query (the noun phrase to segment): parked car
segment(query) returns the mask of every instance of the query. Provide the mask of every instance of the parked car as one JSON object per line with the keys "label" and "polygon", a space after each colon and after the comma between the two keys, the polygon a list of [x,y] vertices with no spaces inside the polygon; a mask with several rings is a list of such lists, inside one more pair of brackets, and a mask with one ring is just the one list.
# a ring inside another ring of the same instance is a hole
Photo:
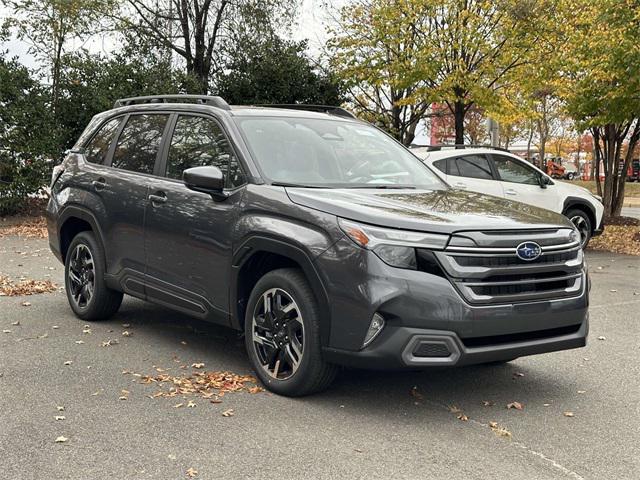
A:
{"label": "parked car", "polygon": [[604,227],[603,220],[604,208],[600,199],[584,188],[564,182],[556,182],[538,168],[506,150],[487,147],[479,147],[468,148],[459,145],[458,148],[440,147],[419,147],[411,150],[437,173],[444,180],[455,188],[498,196],[541,207],[564,215],[570,219],[580,233],[582,247],[586,247],[591,237],[602,233]]}
{"label": "parked car", "polygon": [[451,188],[396,140],[337,107],[231,107],[220,97],[162,96],[120,100],[112,110],[96,115],[62,164],[54,170],[47,214],[50,248],[65,267],[65,286],[70,307],[79,318],[90,321],[110,318],[118,311],[124,293],[244,332],[249,360],[260,380],[271,390],[282,395],[305,395],[328,387],[339,365],[387,369],[408,369],[507,361],[522,356],[585,346],[588,327],[588,277],[577,232],[567,218],[542,208]]}

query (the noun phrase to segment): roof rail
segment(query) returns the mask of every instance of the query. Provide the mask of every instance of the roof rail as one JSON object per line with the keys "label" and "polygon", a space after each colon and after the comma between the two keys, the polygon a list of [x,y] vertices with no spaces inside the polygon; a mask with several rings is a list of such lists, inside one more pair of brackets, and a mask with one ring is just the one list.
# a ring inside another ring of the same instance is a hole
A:
{"label": "roof rail", "polygon": [[344,108],[336,106],[320,105],[294,104],[260,104],[255,106],[261,107],[274,108],[289,109],[298,110],[319,112],[352,119],[358,119],[355,115]]}
{"label": "roof rail", "polygon": [[408,148],[425,148],[429,151],[439,151],[445,148],[459,149],[474,148],[485,148],[497,150],[506,152],[510,151],[506,148],[500,147],[483,144],[438,144],[434,145],[412,145]]}
{"label": "roof rail", "polygon": [[195,95],[181,94],[177,94],[175,95],[166,95],[144,96],[119,99],[114,103],[114,108],[137,104],[160,103],[182,102],[186,103],[190,100],[196,103],[210,105],[225,110],[230,110],[230,106],[228,104],[222,97],[218,96]]}

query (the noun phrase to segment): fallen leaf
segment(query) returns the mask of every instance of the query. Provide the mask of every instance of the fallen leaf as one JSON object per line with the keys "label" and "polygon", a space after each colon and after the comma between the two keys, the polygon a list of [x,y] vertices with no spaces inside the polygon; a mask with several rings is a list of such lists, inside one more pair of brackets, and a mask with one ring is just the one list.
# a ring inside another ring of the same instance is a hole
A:
{"label": "fallen leaf", "polygon": [[583,390],[578,390],[577,393],[580,394],[584,394],[587,392]]}
{"label": "fallen leaf", "polygon": [[103,342],[102,343],[102,347],[108,347],[113,345],[118,344],[118,341],[114,339],[110,339],[110,340]]}
{"label": "fallen leaf", "polygon": [[65,407],[63,406],[57,406],[57,410],[60,411],[64,411],[65,409]]}
{"label": "fallen leaf", "polygon": [[31,306],[31,303],[29,302],[25,302],[27,301],[21,303],[23,304],[20,305],[27,307]]}
{"label": "fallen leaf", "polygon": [[55,325],[54,326],[53,324],[52,329],[59,329],[59,326]]}
{"label": "fallen leaf", "polygon": [[74,342],[79,345],[86,343],[84,342],[85,341],[79,340]]}
{"label": "fallen leaf", "polygon": [[460,413],[461,411],[457,406],[453,405],[452,405],[448,407],[448,408],[451,413]]}
{"label": "fallen leaf", "polygon": [[519,372],[515,372],[514,374],[513,372],[513,377],[523,377],[525,376],[524,373]]}
{"label": "fallen leaf", "polygon": [[261,387],[259,386],[255,386],[250,388],[246,391],[251,394],[256,394],[264,391],[265,390]]}
{"label": "fallen leaf", "polygon": [[573,412],[569,411],[567,411],[563,413],[564,416],[569,417],[573,417],[575,416]]}
{"label": "fallen leaf", "polygon": [[203,363],[193,363],[191,366],[192,368],[199,369],[203,368],[206,365]]}
{"label": "fallen leaf", "polygon": [[180,408],[184,406],[184,403],[179,403],[173,406],[175,408]]}
{"label": "fallen leaf", "polygon": [[548,407],[552,405],[549,403],[544,403],[543,405],[544,407]]}
{"label": "fallen leaf", "polygon": [[415,398],[420,400],[423,399],[423,395],[422,394],[418,392],[417,386],[413,386],[410,391],[411,396]]}
{"label": "fallen leaf", "polygon": [[462,413],[461,413],[457,415],[457,418],[462,421],[468,421],[469,417]]}
{"label": "fallen leaf", "polygon": [[192,408],[196,407],[196,403],[192,401],[189,401],[187,405],[188,408]]}
{"label": "fallen leaf", "polygon": [[522,410],[524,409],[524,405],[519,402],[512,402],[508,404],[507,404],[506,408],[509,409],[513,409]]}
{"label": "fallen leaf", "polygon": [[484,407],[493,406],[494,404],[494,402],[488,401],[487,402],[486,400],[482,402]]}
{"label": "fallen leaf", "polygon": [[65,420],[67,418],[64,416],[56,416],[53,418],[57,421]]}
{"label": "fallen leaf", "polygon": [[66,366],[72,365],[73,361],[68,360],[70,361],[65,361],[64,364]]}
{"label": "fallen leaf", "polygon": [[198,471],[192,467],[186,470],[186,474],[187,476],[192,478],[197,476],[198,475]]}
{"label": "fallen leaf", "polygon": [[12,333],[12,331],[8,329],[3,329],[3,331],[2,332],[6,334]]}
{"label": "fallen leaf", "polygon": [[18,326],[20,325],[20,321],[14,321],[16,322],[12,322],[13,327],[14,326]]}
{"label": "fallen leaf", "polygon": [[229,409],[222,412],[222,416],[225,417],[230,417],[235,415],[233,414],[235,414],[233,409]]}
{"label": "fallen leaf", "polygon": [[600,336],[599,335],[598,340],[602,340],[602,341],[606,340],[606,337],[604,336]]}
{"label": "fallen leaf", "polygon": [[510,438],[513,435],[506,428],[502,427],[499,426],[497,422],[492,421],[488,424],[491,429],[496,435]]}
{"label": "fallen leaf", "polygon": [[83,329],[82,333],[85,334],[91,334],[92,332],[90,328],[86,328],[84,329]]}
{"label": "fallen leaf", "polygon": [[617,291],[617,289],[611,289],[610,292],[612,293],[616,293]]}
{"label": "fallen leaf", "polygon": [[68,438],[63,436],[60,436],[55,439],[55,443],[63,443],[68,441]]}
{"label": "fallen leaf", "polygon": [[132,334],[131,332],[127,331],[123,331],[122,334],[122,336],[126,337],[130,337]]}

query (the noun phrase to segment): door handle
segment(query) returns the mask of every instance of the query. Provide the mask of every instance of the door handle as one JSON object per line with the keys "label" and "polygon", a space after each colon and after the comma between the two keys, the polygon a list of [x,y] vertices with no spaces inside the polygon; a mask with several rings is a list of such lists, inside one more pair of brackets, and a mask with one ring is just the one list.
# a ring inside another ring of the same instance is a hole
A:
{"label": "door handle", "polygon": [[106,187],[106,183],[105,178],[101,177],[91,182],[93,187],[96,191],[100,191],[102,190]]}
{"label": "door handle", "polygon": [[166,195],[163,194],[165,193],[159,192],[161,194],[155,195],[157,194],[152,194],[148,196],[148,198],[151,202],[153,204],[161,204],[166,203],[167,199]]}
{"label": "door handle", "polygon": [[517,192],[515,190],[511,189],[507,189],[506,191],[505,189],[505,194],[510,195],[517,195]]}

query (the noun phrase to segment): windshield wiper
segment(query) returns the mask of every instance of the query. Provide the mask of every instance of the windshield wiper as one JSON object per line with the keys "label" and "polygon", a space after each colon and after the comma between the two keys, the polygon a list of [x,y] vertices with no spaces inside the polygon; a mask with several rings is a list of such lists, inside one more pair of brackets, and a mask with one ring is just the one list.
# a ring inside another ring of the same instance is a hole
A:
{"label": "windshield wiper", "polygon": [[276,186],[288,187],[307,188],[333,188],[329,186],[319,185],[315,185],[301,184],[285,182],[271,182],[271,185]]}
{"label": "windshield wiper", "polygon": [[361,184],[363,185],[346,186],[346,188],[367,189],[416,189],[416,187],[411,185],[384,184]]}

